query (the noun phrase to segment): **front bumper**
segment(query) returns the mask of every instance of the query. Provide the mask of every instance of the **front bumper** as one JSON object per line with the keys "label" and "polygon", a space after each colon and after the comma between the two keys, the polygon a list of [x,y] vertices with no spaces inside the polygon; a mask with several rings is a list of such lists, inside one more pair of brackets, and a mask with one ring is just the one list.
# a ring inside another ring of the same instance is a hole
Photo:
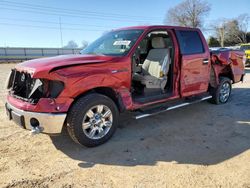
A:
{"label": "front bumper", "polygon": [[39,129],[44,133],[54,134],[61,133],[64,122],[66,118],[66,113],[43,113],[33,112],[21,110],[13,106],[7,102],[5,106],[6,106],[6,112],[9,118],[9,120],[12,120],[17,124],[23,128],[30,130],[35,127],[34,126],[33,122],[36,120],[39,122]]}

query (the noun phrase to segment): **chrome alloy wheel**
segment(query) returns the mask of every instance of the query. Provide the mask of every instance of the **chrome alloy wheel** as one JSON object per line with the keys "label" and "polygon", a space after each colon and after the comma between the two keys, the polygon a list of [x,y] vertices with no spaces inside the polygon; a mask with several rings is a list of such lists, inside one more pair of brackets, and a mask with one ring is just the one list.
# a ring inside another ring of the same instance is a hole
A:
{"label": "chrome alloy wheel", "polygon": [[83,119],[82,124],[82,128],[84,133],[88,138],[93,139],[99,139],[105,136],[109,131],[113,123],[113,116],[112,112],[109,107],[108,107],[104,105],[98,105],[91,107],[86,113]]}
{"label": "chrome alloy wheel", "polygon": [[228,99],[230,95],[231,89],[230,84],[227,82],[225,82],[221,87],[219,94],[219,100],[223,103],[225,103]]}

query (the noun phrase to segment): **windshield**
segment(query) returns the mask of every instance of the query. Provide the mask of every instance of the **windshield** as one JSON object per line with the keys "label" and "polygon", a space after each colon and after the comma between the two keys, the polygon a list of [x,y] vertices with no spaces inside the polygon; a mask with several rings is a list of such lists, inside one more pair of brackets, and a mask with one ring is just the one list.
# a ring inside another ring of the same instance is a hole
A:
{"label": "windshield", "polygon": [[240,48],[240,50],[250,50],[250,45],[242,45]]}
{"label": "windshield", "polygon": [[117,31],[112,31],[104,35],[89,45],[88,47],[81,51],[81,54],[93,54],[115,56],[124,56],[128,53],[139,37],[142,34],[143,30],[121,30]]}

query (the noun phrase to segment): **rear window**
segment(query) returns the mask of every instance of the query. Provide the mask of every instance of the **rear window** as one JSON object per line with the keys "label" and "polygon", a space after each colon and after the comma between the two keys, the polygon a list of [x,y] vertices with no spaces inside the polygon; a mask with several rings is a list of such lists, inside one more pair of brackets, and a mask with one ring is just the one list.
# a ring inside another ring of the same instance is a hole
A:
{"label": "rear window", "polygon": [[196,54],[204,53],[204,49],[203,44],[198,32],[196,31],[177,31],[177,36],[180,46],[181,52],[183,55]]}

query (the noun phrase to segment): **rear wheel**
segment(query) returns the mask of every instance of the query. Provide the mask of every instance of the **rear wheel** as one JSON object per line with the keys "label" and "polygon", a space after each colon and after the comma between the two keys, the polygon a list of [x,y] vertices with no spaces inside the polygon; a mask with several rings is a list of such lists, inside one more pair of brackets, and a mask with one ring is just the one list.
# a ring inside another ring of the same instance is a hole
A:
{"label": "rear wheel", "polygon": [[231,93],[232,86],[231,81],[229,78],[225,77],[221,77],[219,85],[215,88],[211,89],[211,91],[212,97],[211,102],[217,104],[223,104],[227,102],[229,100]]}
{"label": "rear wheel", "polygon": [[116,129],[118,121],[119,113],[116,104],[109,98],[103,95],[99,94],[90,94],[77,100],[75,104],[72,107],[68,115],[67,120],[67,129],[70,136],[74,141],[82,145],[89,147],[93,147],[101,144],[107,141],[114,133]]}

